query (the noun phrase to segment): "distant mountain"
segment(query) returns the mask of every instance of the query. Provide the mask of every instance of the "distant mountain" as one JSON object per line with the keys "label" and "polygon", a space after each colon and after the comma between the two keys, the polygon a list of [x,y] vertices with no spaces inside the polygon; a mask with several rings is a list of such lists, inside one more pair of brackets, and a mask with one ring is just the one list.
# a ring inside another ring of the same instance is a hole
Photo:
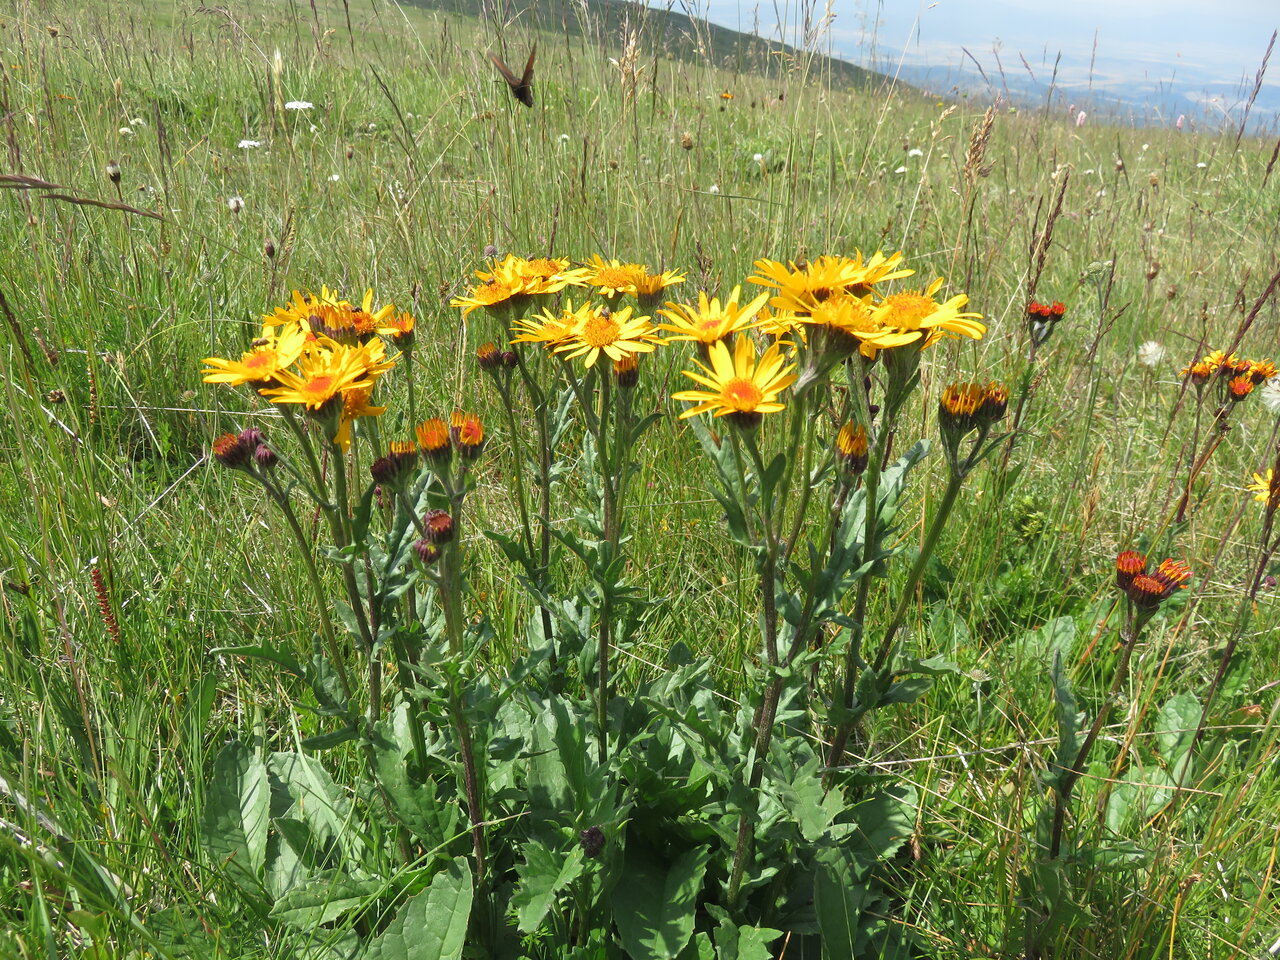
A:
{"label": "distant mountain", "polygon": [[731,29],[669,9],[656,8],[628,0],[474,0],[406,0],[414,6],[472,16],[483,21],[521,24],[571,36],[584,36],[613,51],[620,48],[629,32],[636,31],[642,51],[660,50],[687,62],[703,62],[710,57],[719,68],[777,78],[807,63],[810,76],[836,87],[867,87],[889,82],[883,75],[839,59]]}

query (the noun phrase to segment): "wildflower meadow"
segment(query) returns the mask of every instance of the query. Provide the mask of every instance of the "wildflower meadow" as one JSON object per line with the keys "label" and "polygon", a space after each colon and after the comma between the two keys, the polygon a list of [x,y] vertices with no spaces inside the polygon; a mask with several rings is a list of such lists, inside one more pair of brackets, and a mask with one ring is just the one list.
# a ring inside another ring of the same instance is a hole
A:
{"label": "wildflower meadow", "polygon": [[3,242],[4,527],[0,543],[0,957],[708,960],[888,958],[1258,957],[1280,949],[1275,897],[1280,405],[1274,138],[1207,122],[1146,123],[965,95],[944,100],[872,75],[854,86],[813,48],[718,56],[710,32],[636,8],[620,30],[576,7],[557,34],[481,6],[471,13],[359,0],[208,5],[49,1],[0,13]]}

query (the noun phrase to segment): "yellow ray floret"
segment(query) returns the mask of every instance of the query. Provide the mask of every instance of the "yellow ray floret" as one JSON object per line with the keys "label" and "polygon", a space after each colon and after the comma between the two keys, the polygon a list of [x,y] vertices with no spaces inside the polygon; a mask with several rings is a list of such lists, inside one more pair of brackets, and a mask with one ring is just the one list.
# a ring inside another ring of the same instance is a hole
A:
{"label": "yellow ray floret", "polygon": [[735,286],[723,305],[718,297],[709,299],[704,292],[700,292],[697,306],[672,303],[658,313],[672,322],[659,325],[659,329],[669,331],[674,335],[665,338],[666,342],[681,341],[692,341],[704,344],[711,344],[758,325],[757,315],[769,297],[764,292],[746,304],[740,304],[741,289]]}
{"label": "yellow ray floret", "polygon": [[585,365],[590,369],[602,353],[614,362],[630,355],[653,352],[658,342],[656,332],[648,316],[633,317],[631,307],[625,307],[617,311],[591,310],[577,321],[566,338],[553,347],[556,352],[565,354],[566,359],[585,358]]}
{"label": "yellow ray floret", "polygon": [[235,386],[251,383],[268,383],[274,380],[280,372],[298,360],[306,344],[307,334],[299,324],[292,322],[283,327],[278,334],[273,333],[274,326],[269,324],[264,327],[263,334],[250,351],[244,352],[239,361],[213,357],[205,358],[202,362],[209,366],[204,372],[204,383],[225,383]]}
{"label": "yellow ray floret", "polygon": [[680,391],[672,395],[674,399],[697,404],[679,414],[681,420],[710,410],[718,417],[734,414],[752,415],[779,412],[786,406],[777,400],[779,394],[796,380],[795,364],[786,364],[778,344],[771,345],[757,361],[755,347],[748,336],[738,336],[732,356],[723,341],[712,344],[709,350],[710,367],[695,360],[701,372],[682,371],[686,376],[708,389]]}

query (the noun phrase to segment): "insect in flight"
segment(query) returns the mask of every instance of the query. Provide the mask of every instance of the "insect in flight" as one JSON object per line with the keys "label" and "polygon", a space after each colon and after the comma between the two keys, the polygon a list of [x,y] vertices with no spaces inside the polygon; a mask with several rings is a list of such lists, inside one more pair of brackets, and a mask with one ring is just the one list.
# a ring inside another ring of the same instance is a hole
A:
{"label": "insect in flight", "polygon": [[499,71],[509,87],[513,96],[521,103],[528,107],[533,107],[532,81],[536,51],[536,42],[531,51],[522,76],[517,77],[496,54],[491,53],[490,58]]}

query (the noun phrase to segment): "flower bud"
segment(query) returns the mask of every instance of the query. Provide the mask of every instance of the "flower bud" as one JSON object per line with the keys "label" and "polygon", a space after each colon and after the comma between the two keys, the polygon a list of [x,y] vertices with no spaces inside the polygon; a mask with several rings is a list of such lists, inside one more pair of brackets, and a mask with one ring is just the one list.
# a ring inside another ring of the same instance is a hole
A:
{"label": "flower bud", "polygon": [[413,549],[420,562],[425,566],[429,566],[439,559],[441,552],[438,546],[425,539],[419,539],[413,544]]}
{"label": "flower bud", "polygon": [[458,454],[466,459],[474,459],[480,455],[485,444],[484,432],[482,423],[476,415],[455,410],[451,416],[449,435]]}
{"label": "flower bud", "polygon": [[423,518],[423,538],[429,542],[438,545],[442,545],[452,541],[454,534],[454,520],[447,511],[440,509],[435,509],[428,512]]}
{"label": "flower bud", "polygon": [[121,168],[119,164],[115,162],[109,162],[105,168],[106,174],[113,184],[119,184],[121,180]]}
{"label": "flower bud", "polygon": [[418,445],[425,459],[429,462],[437,463],[448,460],[451,454],[450,437],[450,432],[448,427],[441,418],[432,418],[419,424],[415,429],[415,433]]}
{"label": "flower bud", "polygon": [[848,422],[841,427],[837,435],[836,442],[837,455],[843,468],[853,475],[859,475],[866,470],[869,459],[867,432],[863,425]]}

